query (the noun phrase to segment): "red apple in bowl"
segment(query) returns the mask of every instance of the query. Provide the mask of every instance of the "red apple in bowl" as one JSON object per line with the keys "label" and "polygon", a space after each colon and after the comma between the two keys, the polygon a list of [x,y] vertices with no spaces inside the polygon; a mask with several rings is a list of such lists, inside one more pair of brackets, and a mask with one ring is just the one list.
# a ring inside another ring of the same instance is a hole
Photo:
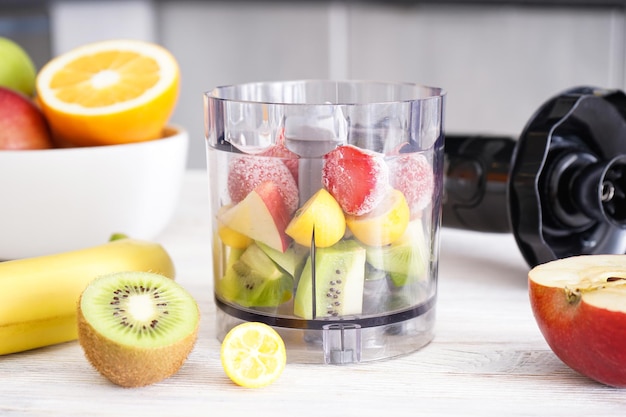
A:
{"label": "red apple in bowl", "polygon": [[554,353],[567,365],[576,371],[592,379],[607,385],[618,387],[626,387],[626,255],[580,255],[553,261],[534,267],[529,273],[529,293],[532,310],[540,330]]}
{"label": "red apple in bowl", "polygon": [[0,87],[0,150],[20,150],[47,149],[53,147],[50,130],[42,112],[30,98],[20,93],[5,87]]}

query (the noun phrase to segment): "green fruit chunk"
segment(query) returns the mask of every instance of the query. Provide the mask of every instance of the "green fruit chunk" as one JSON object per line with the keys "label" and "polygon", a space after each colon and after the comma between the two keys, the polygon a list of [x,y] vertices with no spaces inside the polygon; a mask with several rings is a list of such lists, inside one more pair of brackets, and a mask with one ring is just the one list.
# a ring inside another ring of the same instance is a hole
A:
{"label": "green fruit chunk", "polygon": [[226,251],[227,252],[226,257],[226,268],[230,268],[235,263],[239,260],[245,251],[245,249],[235,248],[227,248]]}
{"label": "green fruit chunk", "polygon": [[310,249],[294,242],[292,242],[285,252],[281,252],[261,242],[256,241],[256,244],[279,266],[288,273],[295,279],[300,276],[301,273],[307,258],[310,252]]}
{"label": "green fruit chunk", "polygon": [[100,373],[114,383],[126,387],[144,386],[164,379],[176,373],[185,361],[196,341],[200,315],[197,303],[184,288],[171,279],[159,274],[144,272],[121,272],[102,276],[92,281],[82,293],[78,306],[78,338],[88,360]]}
{"label": "green fruit chunk", "polygon": [[286,272],[277,266],[275,262],[256,244],[251,244],[227,269],[225,274],[218,284],[217,293],[227,301],[233,302],[245,307],[275,307],[291,299],[293,291],[293,278]]}
{"label": "green fruit chunk", "polygon": [[403,236],[396,241],[389,245],[378,247],[374,247],[368,246],[366,249],[367,253],[366,257],[367,263],[377,270],[385,271],[395,286],[403,286],[409,283],[419,281],[426,278],[429,254],[426,237],[420,219],[410,222]]}
{"label": "green fruit chunk", "polygon": [[[310,319],[322,317],[337,317],[361,314],[363,303],[363,293],[365,273],[365,249],[354,240],[343,240],[328,248],[316,248],[314,253],[315,257],[314,266],[310,256],[307,260],[298,283],[294,304],[294,314],[305,319]],[[313,294],[313,282],[315,282],[315,298]]]}
{"label": "green fruit chunk", "polygon": [[33,62],[30,57],[22,47],[8,38],[0,37],[0,85],[22,93],[30,97],[34,97],[35,88],[36,70]]}

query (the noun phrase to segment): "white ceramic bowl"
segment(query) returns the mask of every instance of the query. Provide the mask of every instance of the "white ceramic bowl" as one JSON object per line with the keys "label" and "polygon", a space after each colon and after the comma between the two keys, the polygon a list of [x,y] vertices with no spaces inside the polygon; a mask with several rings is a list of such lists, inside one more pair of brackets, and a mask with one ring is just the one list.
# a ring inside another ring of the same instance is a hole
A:
{"label": "white ceramic bowl", "polygon": [[0,151],[0,260],[23,258],[68,251],[105,243],[113,233],[123,233],[135,238],[154,239],[168,224],[177,205],[185,169],[189,138],[187,131],[179,127],[168,127],[164,138],[140,143],[93,147],[24,151]]}

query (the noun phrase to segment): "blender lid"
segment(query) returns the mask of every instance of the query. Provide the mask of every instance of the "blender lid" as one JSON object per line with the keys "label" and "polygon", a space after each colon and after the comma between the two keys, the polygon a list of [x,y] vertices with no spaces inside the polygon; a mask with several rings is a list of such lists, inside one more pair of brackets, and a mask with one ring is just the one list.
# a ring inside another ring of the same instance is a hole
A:
{"label": "blender lid", "polygon": [[545,102],[529,121],[518,140],[511,163],[508,192],[510,222],[518,245],[525,259],[531,266],[574,255],[607,253],[626,254],[626,96],[622,91],[583,86],[568,90]]}

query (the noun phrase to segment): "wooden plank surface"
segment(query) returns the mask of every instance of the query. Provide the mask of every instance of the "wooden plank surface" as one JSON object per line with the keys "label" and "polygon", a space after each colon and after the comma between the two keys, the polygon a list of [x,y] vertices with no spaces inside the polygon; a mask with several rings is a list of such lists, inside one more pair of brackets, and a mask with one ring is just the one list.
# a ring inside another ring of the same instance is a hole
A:
{"label": "wooden plank surface", "polygon": [[396,359],[346,366],[288,364],[282,376],[275,384],[260,390],[248,390],[233,385],[222,371],[219,359],[219,344],[214,335],[214,305],[212,299],[208,202],[206,172],[188,173],[176,218],[159,239],[172,255],[178,269],[178,279],[197,299],[201,307],[202,321],[198,343],[180,372],[168,380],[145,388],[125,389],[110,384],[90,367],[76,342],[0,357],[0,416],[215,416],[219,415],[290,416],[375,416],[380,415],[423,416],[623,416],[626,411],[626,397],[623,390],[603,386],[575,373],[554,356],[536,327],[528,302],[526,282],[527,267],[510,235],[492,235],[442,228],[436,335],[434,341],[418,352]]}

